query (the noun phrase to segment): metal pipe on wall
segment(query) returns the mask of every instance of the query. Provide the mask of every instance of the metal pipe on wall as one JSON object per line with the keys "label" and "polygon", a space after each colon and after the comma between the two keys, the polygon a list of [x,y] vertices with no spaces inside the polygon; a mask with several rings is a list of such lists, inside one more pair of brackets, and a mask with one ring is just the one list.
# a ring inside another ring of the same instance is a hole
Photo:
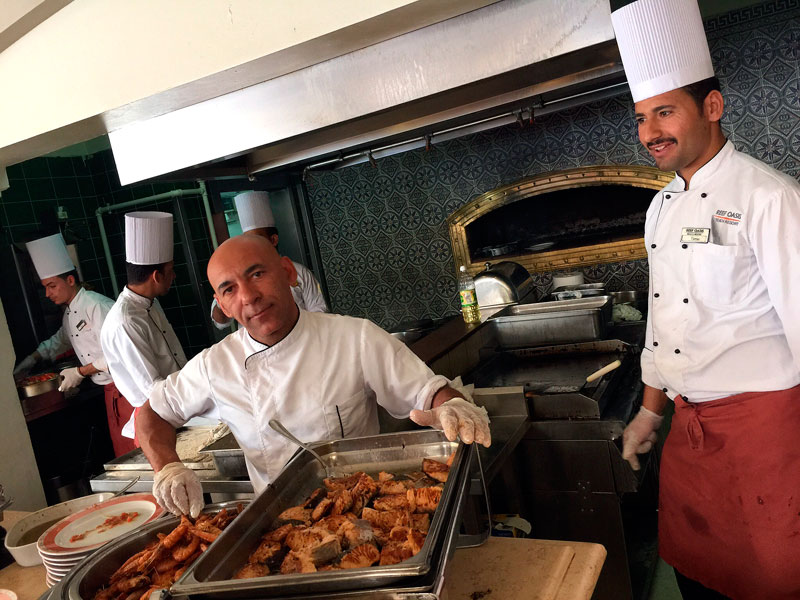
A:
{"label": "metal pipe on wall", "polygon": [[175,199],[185,196],[199,195],[202,199],[205,214],[213,249],[217,248],[218,244],[206,188],[204,181],[198,180],[198,188],[173,190],[133,200],[105,206],[99,207],[95,211],[101,238],[115,298],[119,293],[119,287],[113,267],[113,263],[103,220],[103,214],[118,210],[155,202],[162,200]]}

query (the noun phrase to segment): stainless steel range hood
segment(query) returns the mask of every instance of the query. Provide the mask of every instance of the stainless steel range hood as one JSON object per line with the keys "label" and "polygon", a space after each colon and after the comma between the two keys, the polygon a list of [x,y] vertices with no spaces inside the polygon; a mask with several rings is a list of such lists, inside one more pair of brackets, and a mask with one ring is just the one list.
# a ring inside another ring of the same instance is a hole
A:
{"label": "stainless steel range hood", "polygon": [[130,183],[195,166],[246,156],[242,169],[250,174],[291,164],[315,162],[330,157],[444,131],[471,122],[493,123],[516,112],[527,118],[546,108],[547,103],[567,96],[620,93],[624,77],[612,31],[608,0],[506,0],[223,96],[117,129],[109,134],[122,183]]}

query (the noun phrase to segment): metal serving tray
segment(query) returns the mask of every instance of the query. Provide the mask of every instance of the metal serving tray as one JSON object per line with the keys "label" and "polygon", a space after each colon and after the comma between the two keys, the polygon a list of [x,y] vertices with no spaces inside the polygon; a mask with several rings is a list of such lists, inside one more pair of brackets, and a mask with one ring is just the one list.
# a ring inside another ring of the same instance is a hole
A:
{"label": "metal serving tray", "polygon": [[[62,582],[60,600],[91,600],[95,593],[126,560],[141,550],[155,539],[158,533],[167,533],[179,525],[179,518],[171,516],[161,517],[107,544],[79,564]],[[208,505],[203,509],[203,513],[216,512],[225,508],[235,507],[239,504],[247,505],[248,501],[228,501]],[[57,599],[51,596],[51,600]]]}
{"label": "metal serving tray", "polygon": [[228,477],[244,477],[248,475],[244,454],[232,433],[229,432],[219,439],[201,449],[199,452],[210,456],[218,472],[222,475]]}
{"label": "metal serving tray", "polygon": [[590,341],[602,339],[606,334],[607,328],[612,319],[612,298],[607,295],[598,297],[556,301],[525,305],[511,306],[490,318],[487,325],[499,347],[508,349]]}
{"label": "metal serving tray", "polygon": [[280,512],[303,501],[315,489],[321,486],[325,473],[320,464],[307,453],[301,453],[289,462],[277,479],[262,492],[242,514],[198,560],[172,588],[173,595],[201,595],[205,597],[234,598],[273,597],[283,595],[319,593],[384,587],[428,573],[434,565],[434,549],[450,527],[458,526],[447,521],[445,515],[457,498],[456,487],[461,473],[467,469],[473,448],[447,440],[441,431],[430,429],[324,442],[315,445],[315,450],[338,470],[348,473],[363,471],[375,476],[381,469],[393,473],[404,473],[421,470],[422,458],[444,460],[455,450],[456,454],[437,510],[433,516],[425,543],[417,555],[396,565],[302,574],[271,575],[266,577],[236,580],[230,578],[244,564],[264,533],[273,525]]}

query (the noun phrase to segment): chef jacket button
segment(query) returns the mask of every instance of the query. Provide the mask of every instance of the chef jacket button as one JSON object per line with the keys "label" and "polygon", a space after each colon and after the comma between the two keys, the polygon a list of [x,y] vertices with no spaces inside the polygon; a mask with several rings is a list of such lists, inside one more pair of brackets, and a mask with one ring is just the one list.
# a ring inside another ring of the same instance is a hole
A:
{"label": "chef jacket button", "polygon": [[653,346],[657,346],[659,345],[658,342],[654,341],[653,344]]}
{"label": "chef jacket button", "polygon": [[680,354],[680,349],[675,348],[677,349],[674,350],[675,354]]}
{"label": "chef jacket button", "polygon": [[666,199],[670,199],[671,197],[672,196],[668,194],[666,195],[665,196]]}
{"label": "chef jacket button", "polygon": [[682,248],[685,249],[689,248],[688,247],[688,245],[686,244],[682,244]]}
{"label": "chef jacket button", "polygon": [[656,248],[656,244],[654,242],[652,245],[651,243],[651,248],[654,249]]}
{"label": "chef jacket button", "polygon": [[658,293],[654,293],[654,297],[656,298],[660,297],[660,294]]}
{"label": "chef jacket button", "polygon": [[161,330],[163,331],[161,332],[165,334],[167,332],[165,330]]}
{"label": "chef jacket button", "polygon": [[705,198],[707,197],[707,193],[703,192],[705,193],[701,193],[701,198]]}
{"label": "chef jacket button", "polygon": [[666,393],[668,392],[668,388],[664,387],[663,386],[662,390],[665,394]]}
{"label": "chef jacket button", "polygon": [[683,301],[684,303],[688,303],[689,301],[689,299],[688,298],[684,298]]}

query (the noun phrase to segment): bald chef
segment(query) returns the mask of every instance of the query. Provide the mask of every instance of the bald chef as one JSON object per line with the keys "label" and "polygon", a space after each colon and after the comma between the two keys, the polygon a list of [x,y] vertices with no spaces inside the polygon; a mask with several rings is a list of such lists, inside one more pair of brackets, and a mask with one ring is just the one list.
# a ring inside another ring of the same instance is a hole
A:
{"label": "bald chef", "polygon": [[[122,291],[107,317],[101,332],[101,342],[112,375],[118,386],[133,407],[140,407],[151,394],[154,384],[182,367],[186,362],[185,354],[157,299],[167,293],[175,277],[173,257],[173,217],[169,212],[131,212],[125,215],[125,234],[127,285]],[[136,436],[134,417],[131,410],[122,434],[132,439]]]}
{"label": "bald chef", "polygon": [[262,237],[247,234],[228,239],[212,254],[207,273],[222,310],[244,327],[194,357],[185,367],[154,386],[149,400],[137,414],[137,427],[142,447],[156,472],[153,493],[172,512],[198,514],[203,505],[201,485],[196,475],[180,462],[175,451],[175,429],[194,416],[217,409],[221,420],[228,425],[244,453],[250,479],[257,494],[274,479],[295,451],[296,446],[270,429],[269,420],[278,419],[299,438],[310,441],[370,435],[379,433],[377,410],[378,403],[396,418],[410,417],[419,424],[443,428],[448,438],[490,445],[489,422],[485,410],[465,401],[444,376],[437,376],[403,344],[368,320],[299,309],[292,295],[290,285],[297,275],[291,259],[280,257],[272,244]]}
{"label": "bald chef", "polygon": [[[235,195],[234,201],[243,233],[248,233],[265,237],[277,248],[279,241],[278,232],[268,193],[263,191],[248,191]],[[292,294],[299,308],[312,312],[329,312],[318,282],[311,271],[300,263],[292,261],[297,273],[297,280],[292,283]],[[233,320],[224,315],[215,299],[211,309],[212,320],[218,328],[226,328]]]}
{"label": "bald chef", "polygon": [[62,380],[58,390],[63,392],[78,386],[88,375],[94,384],[104,386],[106,409],[110,435],[115,454],[119,456],[133,449],[133,445],[120,434],[125,421],[119,416],[129,410],[129,405],[119,393],[108,371],[108,366],[101,347],[100,336],[101,327],[114,301],[93,291],[86,290],[79,284],[77,271],[69,255],[62,235],[59,233],[30,242],[26,246],[49,299],[57,305],[65,306],[62,325],[54,335],[40,344],[33,353],[21,361],[14,371],[15,375],[25,373],[41,359],[53,360],[61,354],[72,348],[81,363],[81,367],[71,367],[61,371]]}
{"label": "bald chef", "polygon": [[640,139],[662,171],[677,171],[676,177],[654,198],[646,215],[645,235],[650,267],[650,308],[641,368],[645,389],[642,408],[623,433],[623,455],[637,468],[637,455],[652,446],[667,403],[674,400],[675,412],[660,464],[659,552],[674,569],[685,598],[781,599],[800,598],[800,452],[797,441],[800,419],[800,183],[735,149],[719,125],[725,104],[713,69],[697,0],[638,0],[612,12],[612,21],[634,101]]}

